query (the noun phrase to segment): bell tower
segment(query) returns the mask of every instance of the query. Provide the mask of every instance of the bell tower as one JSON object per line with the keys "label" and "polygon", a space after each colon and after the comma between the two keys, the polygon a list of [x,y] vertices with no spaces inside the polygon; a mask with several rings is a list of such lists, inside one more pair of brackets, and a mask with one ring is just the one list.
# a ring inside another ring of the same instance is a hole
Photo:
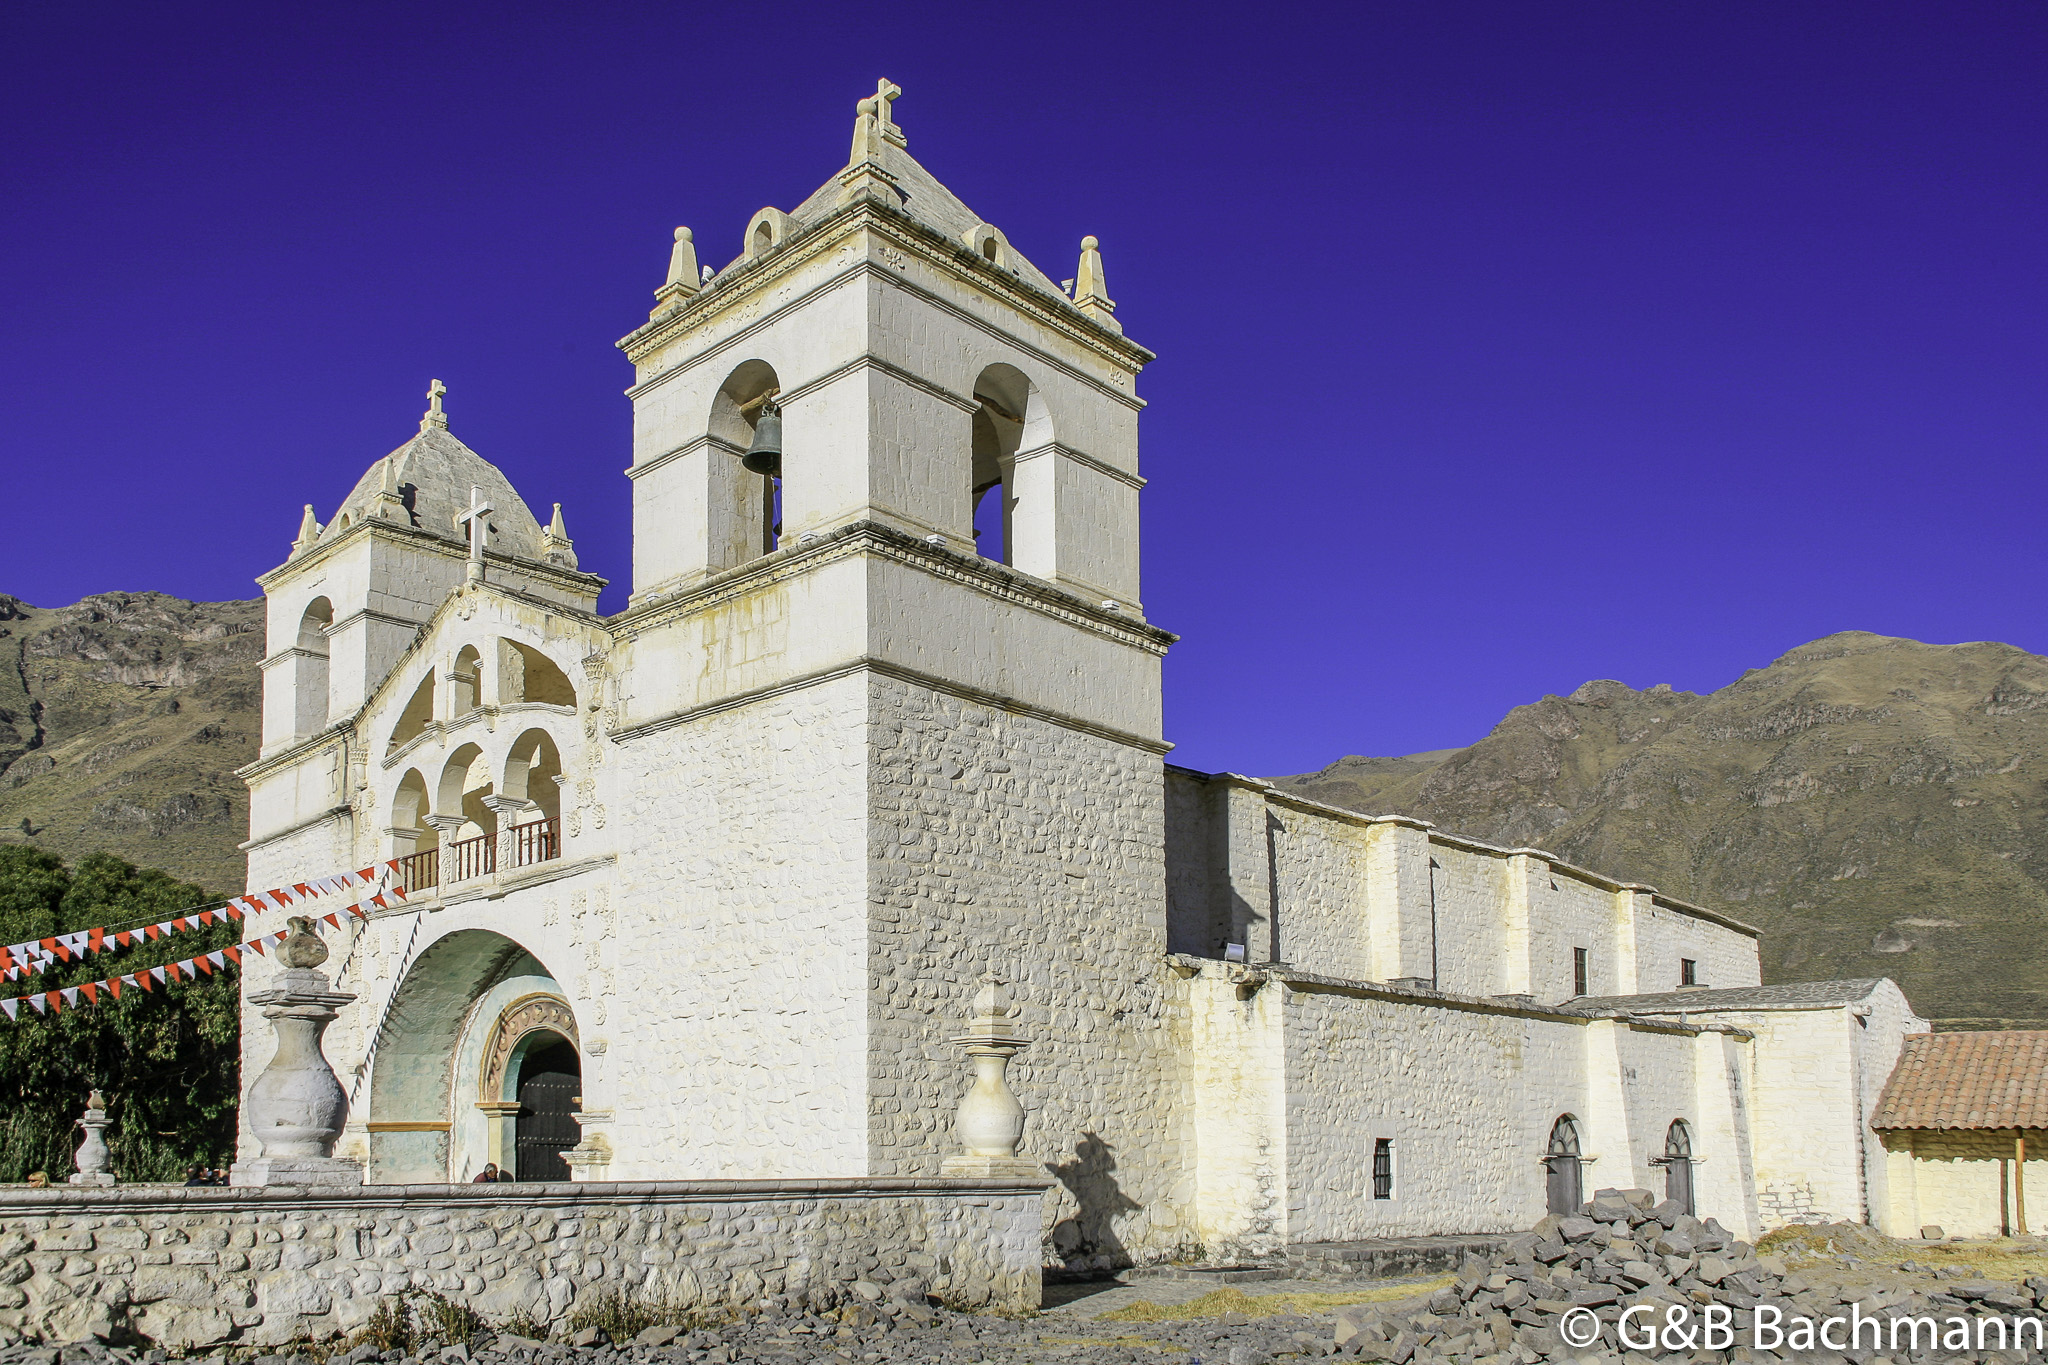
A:
{"label": "bell tower", "polygon": [[[1146,623],[1140,597],[1136,375],[1153,356],[1125,337],[1105,287],[1099,243],[1085,237],[1072,282],[1057,285],[911,157],[888,81],[857,105],[851,158],[795,209],[760,209],[721,268],[699,267],[699,234],[679,228],[650,320],[619,343],[634,365],[634,577],[630,608],[613,621],[617,705],[609,721],[636,824],[669,842],[620,854],[621,896],[661,921],[643,942],[671,992],[637,1021],[694,1062],[673,1119],[697,1136],[683,1155],[693,1177],[936,1174],[953,1138],[930,1127],[959,1101],[958,1033],[985,970],[1009,982],[1037,1044],[1010,1073],[1033,1116],[1023,1151],[1042,1160],[1098,1160],[1105,1149],[1168,1151],[1165,928],[1160,660],[1174,637]],[[1132,1170],[1130,1198],[1164,1202],[1166,1173]]]}

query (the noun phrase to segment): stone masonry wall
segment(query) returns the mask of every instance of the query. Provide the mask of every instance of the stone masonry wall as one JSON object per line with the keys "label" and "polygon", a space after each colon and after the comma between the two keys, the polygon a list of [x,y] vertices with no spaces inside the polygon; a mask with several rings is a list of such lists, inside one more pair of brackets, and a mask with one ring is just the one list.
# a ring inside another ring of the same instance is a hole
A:
{"label": "stone masonry wall", "polygon": [[520,1311],[559,1321],[588,1293],[625,1291],[680,1307],[731,1307],[790,1293],[819,1308],[837,1304],[855,1281],[913,1283],[959,1306],[1035,1309],[1039,1300],[1040,1185],[1034,1182],[820,1180],[767,1183],[369,1187],[330,1194],[241,1188],[8,1191],[0,1197],[0,1325],[56,1343],[126,1328],[167,1346],[199,1346],[232,1340],[265,1345],[353,1330],[387,1297],[413,1287],[436,1290],[496,1320]]}
{"label": "stone masonry wall", "polygon": [[1091,1267],[1161,1259],[1193,1242],[1189,1152],[1173,1102],[1183,1060],[1164,955],[1163,782],[1160,759],[1144,750],[1056,724],[967,702],[882,675],[871,681],[869,1011],[870,1169],[879,1175],[929,1174],[954,1149],[953,1116],[968,1082],[960,1048],[946,1040],[963,1029],[978,975],[989,967],[1013,982],[1023,1030],[1036,1041],[1010,1065],[1009,1081],[1029,1114],[1021,1154],[1046,1164],[1059,1179],[1047,1208],[1048,1261]]}

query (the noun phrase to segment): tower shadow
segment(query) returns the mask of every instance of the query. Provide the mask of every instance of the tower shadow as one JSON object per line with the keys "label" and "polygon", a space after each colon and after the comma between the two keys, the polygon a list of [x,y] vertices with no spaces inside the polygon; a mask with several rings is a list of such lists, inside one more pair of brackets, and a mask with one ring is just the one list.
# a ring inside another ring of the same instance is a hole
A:
{"label": "tower shadow", "polygon": [[1069,1272],[1123,1269],[1133,1264],[1114,1228],[1114,1219],[1142,1207],[1123,1193],[1114,1173],[1118,1169],[1111,1146],[1097,1134],[1086,1131],[1076,1145],[1075,1158],[1064,1163],[1048,1163],[1047,1169],[1068,1189],[1078,1206],[1074,1214],[1055,1223],[1051,1236],[1053,1249]]}

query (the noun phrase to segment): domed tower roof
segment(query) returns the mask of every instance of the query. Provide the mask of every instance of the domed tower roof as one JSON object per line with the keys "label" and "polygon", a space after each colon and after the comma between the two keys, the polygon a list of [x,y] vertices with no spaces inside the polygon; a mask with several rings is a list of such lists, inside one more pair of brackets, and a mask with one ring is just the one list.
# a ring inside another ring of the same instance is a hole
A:
{"label": "domed tower roof", "polygon": [[451,434],[440,402],[444,391],[437,380],[429,393],[430,405],[416,436],[370,467],[319,536],[320,542],[335,539],[363,519],[377,517],[380,505],[388,505],[386,493],[395,494],[402,509],[394,519],[408,519],[414,527],[463,544],[468,536],[455,517],[471,505],[473,488],[491,508],[491,550],[537,561],[548,558],[544,529],[500,470]]}

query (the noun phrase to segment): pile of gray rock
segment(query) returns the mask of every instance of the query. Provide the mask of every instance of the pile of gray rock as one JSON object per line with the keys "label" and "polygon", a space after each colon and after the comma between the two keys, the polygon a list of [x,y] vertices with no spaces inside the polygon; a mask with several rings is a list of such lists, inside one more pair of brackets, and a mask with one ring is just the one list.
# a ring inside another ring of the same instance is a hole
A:
{"label": "pile of gray rock", "polygon": [[[2048,1278],[2013,1284],[1953,1277],[1916,1265],[1859,1266],[1852,1256],[1834,1263],[1842,1273],[1803,1273],[1737,1239],[1712,1219],[1702,1221],[1642,1190],[1601,1190],[1579,1216],[1549,1216],[1490,1260],[1467,1259],[1455,1286],[1436,1291],[1424,1305],[1358,1306],[1338,1310],[1334,1346],[1338,1354],[1397,1365],[1521,1365],[1536,1361],[1769,1360],[1902,1362],[1933,1357],[1953,1362],[2039,1359],[2036,1350],[1915,1349],[1911,1329],[1902,1329],[1902,1349],[1892,1350],[1891,1320],[1929,1317],[1947,1333],[1960,1318],[1973,1334],[1978,1319],[2048,1315]],[[1852,1346],[1839,1326],[1828,1341],[1792,1345],[1797,1319],[1852,1318],[1852,1312],[1881,1321]],[[1755,1314],[1758,1308],[1788,1340],[1776,1349],[1756,1349]],[[1700,1330],[1710,1305],[1725,1314],[1734,1338],[1723,1345]],[[1940,1282],[1908,1286],[1901,1278],[1916,1271]],[[1642,1348],[1645,1332],[1656,1332],[1656,1345]]]}

